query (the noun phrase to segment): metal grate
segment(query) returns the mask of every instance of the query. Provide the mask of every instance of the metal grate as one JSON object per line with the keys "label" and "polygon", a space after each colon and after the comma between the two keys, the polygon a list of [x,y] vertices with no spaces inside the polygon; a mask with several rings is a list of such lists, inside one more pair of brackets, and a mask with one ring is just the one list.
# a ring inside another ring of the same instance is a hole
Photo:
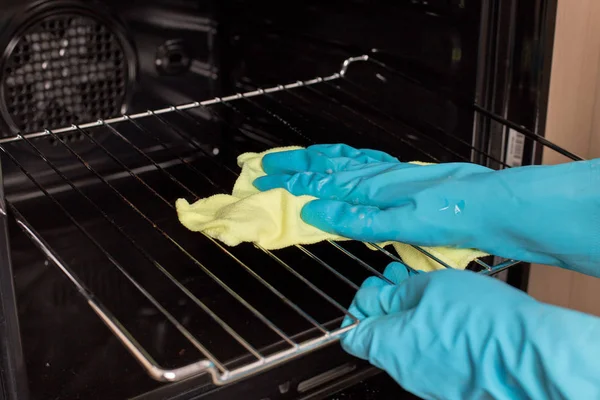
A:
{"label": "metal grate", "polygon": [[[71,237],[71,248],[83,245],[121,276],[180,336],[181,342],[191,349],[180,362],[158,362],[144,336],[119,316],[119,307],[109,308],[77,273],[78,263],[68,262],[38,230],[15,201],[7,201],[8,212],[23,231],[53,264],[57,266],[75,286],[93,310],[154,379],[161,381],[177,381],[208,372],[216,385],[228,383],[267,369],[335,341],[359,322],[345,307],[364,278],[374,275],[384,278],[381,271],[389,261],[402,261],[385,249],[368,250],[362,244],[328,242],[313,246],[300,246],[275,252],[251,245],[228,248],[210,237],[187,232],[175,222],[174,199],[184,196],[194,199],[232,187],[222,182],[233,182],[237,174],[234,166],[216,155],[227,148],[207,147],[201,137],[208,124],[218,124],[222,134],[227,135],[234,131],[244,137],[255,137],[260,127],[278,129],[278,133],[293,136],[295,141],[312,141],[305,135],[301,122],[316,127],[320,119],[292,105],[313,104],[310,95],[327,105],[318,111],[340,126],[344,123],[335,115],[337,108],[363,121],[364,126],[389,134],[391,130],[377,120],[376,111],[359,113],[345,104],[344,100],[361,101],[351,91],[354,84],[345,80],[350,64],[369,61],[368,56],[347,59],[339,72],[329,76],[245,93],[57,129],[0,139],[0,149],[4,158],[17,166],[39,192],[45,203],[63,217],[75,232]],[[71,180],[68,173],[47,158],[39,147],[39,140],[55,139],[97,183],[99,194],[81,182]],[[59,191],[46,187],[23,165],[15,149],[20,146],[31,149],[78,199],[78,205],[68,204]],[[85,159],[64,139],[64,135],[74,132],[92,142],[128,179],[100,172],[93,162]],[[138,164],[130,163],[106,144],[98,142],[92,132],[106,130],[140,160]],[[486,274],[494,274],[518,263],[514,260],[487,260],[479,260],[470,267]],[[180,302],[204,317],[199,329],[185,318],[180,318],[172,299],[177,292]],[[94,214],[108,226],[115,236],[100,235],[81,222],[81,213]],[[153,240],[144,243],[140,233],[118,220],[123,209],[133,216]],[[410,140],[399,137],[400,144],[411,152],[419,152],[433,161],[439,161],[437,153],[419,148]],[[468,160],[462,153],[443,146],[439,139],[429,138],[430,143],[437,143],[445,153],[453,153],[459,159]],[[340,328],[340,322],[347,314],[355,321],[350,327]],[[173,156],[166,161],[150,149],[157,148]],[[277,144],[277,136],[259,136],[268,145]],[[256,120],[252,127],[246,122],[250,117],[244,107],[250,107]],[[247,315],[249,328],[239,325],[240,314]],[[138,261],[127,264],[121,258],[136,254]],[[469,151],[481,152],[467,143],[458,143]],[[157,180],[170,185],[169,189],[157,189]],[[107,239],[119,243],[119,249],[110,248]],[[203,110],[209,119],[199,117],[193,111]],[[283,320],[271,311],[276,308],[283,311]],[[191,282],[200,275],[200,289]],[[153,145],[137,143],[141,136]],[[184,268],[191,268],[194,272],[180,275]],[[228,351],[233,346],[239,350],[234,354]],[[516,126],[532,137],[538,136]],[[161,251],[171,249],[166,258]],[[285,278],[272,279],[271,273]],[[211,295],[217,288],[223,294]],[[229,112],[234,118],[223,117]],[[174,151],[183,147],[188,151]]]}
{"label": "metal grate", "polygon": [[12,127],[20,132],[34,132],[49,126],[63,126],[83,120],[93,120],[105,115],[115,115],[125,112],[122,108],[126,102],[127,87],[131,78],[129,54],[124,38],[109,25],[91,16],[66,12],[47,16],[16,34],[4,60],[2,71],[2,110]]}

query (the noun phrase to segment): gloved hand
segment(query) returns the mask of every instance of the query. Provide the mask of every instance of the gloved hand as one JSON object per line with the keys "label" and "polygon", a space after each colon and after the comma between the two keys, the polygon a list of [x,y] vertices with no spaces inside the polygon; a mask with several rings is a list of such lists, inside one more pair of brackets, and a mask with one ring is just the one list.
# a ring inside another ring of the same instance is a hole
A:
{"label": "gloved hand", "polygon": [[554,265],[577,270],[586,274],[600,276],[600,159],[552,166],[531,166],[495,171],[479,165],[467,163],[452,163],[429,165],[402,163],[387,154],[371,150],[359,150],[343,145],[317,145],[305,149],[266,155],[263,159],[263,167],[267,175],[256,180],[254,185],[260,190],[284,188],[296,195],[311,195],[320,199],[309,203],[302,210],[302,220],[325,231],[361,241],[378,242],[395,241],[424,246],[449,246],[478,249],[499,256],[528,262]]}
{"label": "gloved hand", "polygon": [[[527,295],[498,280],[468,271],[444,270],[409,277],[405,267],[397,262],[388,266],[384,275],[399,285],[391,285],[376,277],[371,277],[364,282],[349,309],[360,321],[359,325],[344,335],[340,343],[346,351],[384,370],[408,391],[425,399],[469,400],[476,399],[600,399],[600,318],[540,303]],[[351,323],[348,317],[343,325]]]}

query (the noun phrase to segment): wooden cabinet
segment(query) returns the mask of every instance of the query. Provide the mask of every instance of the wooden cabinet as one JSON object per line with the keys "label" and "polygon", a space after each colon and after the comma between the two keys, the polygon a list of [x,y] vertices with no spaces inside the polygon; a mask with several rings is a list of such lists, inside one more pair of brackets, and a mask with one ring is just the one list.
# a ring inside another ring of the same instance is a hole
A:
{"label": "wooden cabinet", "polygon": [[[546,138],[585,158],[593,158],[600,157],[600,0],[559,0],[558,5],[546,129]],[[529,293],[542,301],[594,314],[600,315],[600,279],[590,277],[552,267],[536,265],[532,267],[529,283]],[[550,150],[545,150],[544,163],[553,164],[568,161],[563,157]]]}

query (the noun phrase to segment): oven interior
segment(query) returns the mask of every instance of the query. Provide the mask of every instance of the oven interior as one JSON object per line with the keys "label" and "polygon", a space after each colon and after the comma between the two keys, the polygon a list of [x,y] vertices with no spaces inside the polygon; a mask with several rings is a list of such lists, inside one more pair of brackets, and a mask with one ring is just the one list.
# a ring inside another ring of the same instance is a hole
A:
{"label": "oven interior", "polygon": [[[217,394],[229,399],[227,381],[245,378],[244,390],[263,390],[275,399],[319,393],[320,384],[365,368],[335,347],[341,320],[358,286],[366,277],[379,273],[397,256],[384,250],[371,250],[359,242],[323,243],[269,252],[247,243],[231,249],[201,234],[188,232],[179,224],[173,206],[177,198],[192,200],[231,190],[239,172],[236,156],[280,146],[337,143],[384,150],[404,161],[448,162],[477,160],[498,167],[506,167],[504,147],[481,141],[473,108],[478,83],[483,3],[465,0],[380,2],[368,0],[283,3],[232,1],[101,1],[5,2],[1,39],[6,49],[1,60],[2,165],[10,251],[25,377],[20,386],[33,398],[181,398],[194,387],[194,396]],[[478,271],[499,270],[517,263],[491,256],[469,267]],[[520,137],[524,162],[533,162],[534,135]],[[194,369],[209,365],[212,373],[169,384]],[[152,361],[165,370],[151,378],[139,360]],[[270,383],[256,383],[255,372],[269,377]],[[504,126],[487,118],[486,126]]]}

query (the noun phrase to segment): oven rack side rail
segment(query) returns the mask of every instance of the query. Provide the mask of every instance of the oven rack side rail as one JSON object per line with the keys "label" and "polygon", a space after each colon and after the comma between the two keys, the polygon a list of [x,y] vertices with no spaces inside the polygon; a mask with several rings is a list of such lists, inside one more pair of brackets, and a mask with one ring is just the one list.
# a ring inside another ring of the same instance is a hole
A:
{"label": "oven rack side rail", "polygon": [[[142,366],[151,377],[159,381],[169,382],[180,381],[204,373],[209,373],[216,385],[230,383],[270,368],[338,340],[347,331],[354,328],[359,322],[349,311],[270,251],[257,247],[293,274],[311,290],[339,309],[341,315],[338,322],[345,317],[350,318],[353,323],[331,330],[316,321],[296,304],[272,287],[219,243],[210,238],[214,245],[231,257],[265,287],[279,297],[291,310],[310,322],[315,330],[320,332],[319,336],[299,342],[296,337],[288,335],[284,332],[216,277],[207,273],[216,282],[281,338],[282,343],[287,343],[288,348],[266,356],[247,342],[241,335],[228,325],[205,304],[188,291],[177,281],[172,282],[181,290],[242,346],[246,348],[253,359],[240,366],[229,369],[228,363],[218,359],[132,277],[105,251],[106,259],[123,273],[126,277],[176,328],[205,358],[176,369],[166,369],[160,366],[149,353],[87,287],[84,283],[49,245],[13,204],[5,199],[6,209],[0,210],[5,222],[8,215],[14,218],[21,229],[52,263],[62,271],[85,299],[91,308]],[[45,137],[53,138],[63,145],[87,168],[121,197],[120,193],[106,181],[78,154],[60,138],[60,134],[74,131],[78,131],[94,141],[87,131],[96,127],[105,127],[116,135],[122,135],[113,124],[124,123],[136,125],[135,120],[142,118],[156,118],[165,124],[169,123],[159,117],[164,114],[236,101],[272,93],[291,90],[343,79],[352,63],[371,61],[371,56],[364,55],[347,59],[343,62],[340,71],[328,76],[218,98],[129,115],[61,128],[0,139],[0,151],[21,169],[23,173],[73,221],[84,235],[89,235],[52,196],[6,148],[8,144],[21,141],[32,147],[44,161],[87,201],[98,207],[65,176],[60,171],[30,140]],[[358,287],[305,247],[295,246],[317,264],[333,273],[340,280],[357,291]],[[330,241],[329,245],[375,275],[387,280],[381,273],[337,243]],[[493,275],[516,264],[518,260],[504,260],[492,266],[481,260],[477,260],[483,274]],[[520,126],[510,126],[515,130],[549,147],[557,146],[553,144],[548,145],[542,137]],[[169,279],[175,280],[161,265],[142,249],[137,249]],[[372,244],[374,248],[393,261],[403,261],[378,245]],[[514,124],[484,110],[476,110],[501,123]],[[423,249],[415,246],[418,250],[447,268],[452,268]],[[160,171],[169,177],[169,172],[146,156]],[[175,246],[180,245],[165,233],[160,233]],[[203,265],[188,254],[201,270],[207,272]],[[121,234],[135,247],[135,242],[122,231]],[[131,205],[144,219],[153,224],[143,213]],[[102,214],[105,218],[119,229],[109,216]],[[132,176],[136,177],[136,173],[123,165]],[[133,144],[129,143],[134,151],[140,151]]]}
{"label": "oven rack side rail", "polygon": [[[302,81],[300,80],[292,83],[279,85],[269,88],[261,88],[243,93],[237,93],[232,95],[178,105],[172,105],[167,107],[129,115],[125,114],[120,116],[90,122],[52,129],[52,133],[59,134],[72,132],[82,129],[92,128],[98,126],[153,116],[168,113],[202,107],[279,92],[307,86],[311,86],[319,83],[337,80],[345,77],[351,65],[358,62],[370,62],[397,73],[393,68],[371,55],[365,55],[350,57],[344,60],[339,71],[328,76]],[[584,160],[583,158],[571,152],[540,135],[528,129],[484,108],[477,104],[472,104],[473,111],[483,116],[501,124],[554,151],[574,161]],[[22,135],[21,134],[0,138],[0,145],[25,139],[33,139],[50,135],[49,128],[42,131]]]}

